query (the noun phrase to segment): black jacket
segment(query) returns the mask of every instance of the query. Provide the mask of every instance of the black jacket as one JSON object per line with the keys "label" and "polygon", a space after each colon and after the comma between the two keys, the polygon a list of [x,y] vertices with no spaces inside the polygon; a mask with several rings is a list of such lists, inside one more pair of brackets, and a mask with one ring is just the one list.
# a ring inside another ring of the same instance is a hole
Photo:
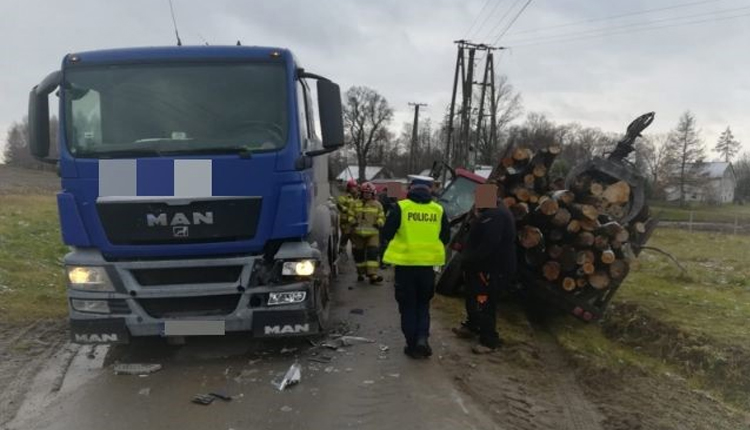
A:
{"label": "black jacket", "polygon": [[496,273],[506,276],[513,276],[516,272],[517,261],[515,240],[516,236],[515,222],[513,216],[505,206],[501,204],[495,209],[481,209],[479,215],[472,221],[465,246],[462,252],[463,262],[463,268],[468,271],[478,271]]}
{"label": "black jacket", "polygon": [[[401,219],[401,209],[399,205],[395,203],[391,208],[387,215],[386,221],[381,233],[385,241],[388,242],[393,239],[400,227]],[[432,197],[429,191],[418,188],[409,191],[407,197],[414,202],[422,204],[427,204],[432,201]],[[443,213],[439,238],[443,244],[447,244],[450,240],[450,227],[447,216]]]}

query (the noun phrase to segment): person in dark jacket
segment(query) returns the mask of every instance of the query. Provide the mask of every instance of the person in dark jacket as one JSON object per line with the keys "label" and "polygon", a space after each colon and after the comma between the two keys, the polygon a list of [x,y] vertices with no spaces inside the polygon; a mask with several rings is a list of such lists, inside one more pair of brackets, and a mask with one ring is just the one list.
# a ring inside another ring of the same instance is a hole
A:
{"label": "person in dark jacket", "polygon": [[515,276],[517,263],[515,238],[516,234],[514,217],[500,198],[496,208],[474,209],[476,216],[472,222],[462,254],[462,265],[465,283],[466,321],[458,328],[452,329],[458,337],[469,338],[479,335],[479,344],[471,349],[476,353],[485,353],[492,352],[502,344],[496,328],[496,309],[499,290],[508,285],[510,280]]}
{"label": "person in dark jacket", "polygon": [[391,210],[387,217],[383,232],[388,244],[383,259],[384,263],[395,265],[395,296],[401,317],[401,328],[406,341],[404,353],[413,358],[426,358],[433,354],[428,341],[430,326],[430,303],[435,291],[435,276],[434,267],[445,264],[445,246],[450,238],[450,226],[442,207],[432,200],[430,185],[433,178],[420,176],[410,176],[411,182],[407,198],[398,202]]}

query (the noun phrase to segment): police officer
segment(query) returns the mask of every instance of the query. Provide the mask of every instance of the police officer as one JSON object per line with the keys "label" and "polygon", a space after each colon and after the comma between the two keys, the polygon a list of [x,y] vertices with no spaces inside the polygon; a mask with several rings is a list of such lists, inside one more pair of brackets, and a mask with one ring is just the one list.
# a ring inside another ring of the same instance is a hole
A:
{"label": "police officer", "polygon": [[432,177],[410,176],[410,185],[406,200],[400,200],[388,215],[383,231],[385,238],[389,243],[383,257],[384,263],[395,265],[395,295],[401,317],[401,328],[406,340],[405,354],[413,358],[425,358],[431,355],[432,351],[428,342],[430,323],[429,305],[434,293],[435,267],[445,264],[445,246],[450,238],[450,229],[447,218],[441,206],[433,202],[431,193]]}
{"label": "police officer", "polygon": [[471,223],[466,243],[462,252],[462,266],[464,273],[465,289],[465,302],[467,317],[466,321],[452,331],[458,336],[464,338],[472,338],[479,337],[479,343],[472,347],[472,351],[479,354],[492,352],[502,344],[496,328],[496,307],[500,289],[508,285],[515,276],[517,263],[515,238],[516,234],[514,218],[501,199],[497,199],[497,206],[493,208],[474,209],[476,215]]}

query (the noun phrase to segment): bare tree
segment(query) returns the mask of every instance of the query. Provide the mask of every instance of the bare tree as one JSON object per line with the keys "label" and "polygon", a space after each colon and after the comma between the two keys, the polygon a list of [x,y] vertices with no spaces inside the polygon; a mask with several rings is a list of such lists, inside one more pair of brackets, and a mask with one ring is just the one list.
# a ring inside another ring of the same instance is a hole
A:
{"label": "bare tree", "polygon": [[658,134],[645,137],[636,145],[636,156],[638,161],[637,165],[645,170],[653,197],[663,198],[666,181],[675,170],[677,158],[672,146],[669,145],[669,135],[665,134]]}
{"label": "bare tree", "polygon": [[[478,142],[477,153],[477,161],[481,164],[492,164],[496,162],[500,151],[500,136],[506,133],[509,124],[520,116],[523,110],[521,96],[508,81],[507,75],[497,75],[495,85],[495,136],[491,136],[491,130],[492,126],[491,121],[492,116],[491,103],[486,102],[487,111],[482,119],[482,125],[478,139],[474,136],[474,140]],[[479,105],[478,99],[473,105]]]}
{"label": "bare tree", "polygon": [[676,167],[672,174],[672,181],[679,190],[679,202],[682,207],[685,203],[685,195],[687,190],[700,190],[705,178],[702,174],[702,166],[705,150],[697,128],[695,116],[690,111],[686,111],[680,118],[677,127],[671,131],[667,143],[669,150],[676,158]]}
{"label": "bare tree", "polygon": [[735,139],[731,131],[729,125],[725,131],[721,134],[717,143],[715,147],[714,146],[714,151],[718,152],[726,162],[730,162],[733,157],[738,153],[741,147],[741,143]]}
{"label": "bare tree", "polygon": [[365,171],[371,151],[376,147],[383,144],[388,138],[387,127],[393,118],[393,111],[384,97],[371,88],[360,86],[355,86],[348,89],[345,96],[344,118],[346,129],[347,142],[355,148],[359,170],[358,175],[360,181],[366,180]]}

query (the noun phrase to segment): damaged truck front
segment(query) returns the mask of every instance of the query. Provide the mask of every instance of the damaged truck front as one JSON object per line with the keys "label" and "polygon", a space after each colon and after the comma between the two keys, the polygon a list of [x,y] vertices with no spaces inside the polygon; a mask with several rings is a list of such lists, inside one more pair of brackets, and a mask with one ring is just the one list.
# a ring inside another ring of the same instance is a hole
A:
{"label": "damaged truck front", "polygon": [[[63,58],[61,70],[53,72],[31,91],[29,102],[30,150],[37,159],[58,164],[63,188],[57,198],[63,240],[72,251],[64,257],[72,340],[83,343],[125,343],[133,336],[221,335],[226,332],[247,331],[257,336],[303,335],[319,331],[326,321],[329,305],[329,280],[334,272],[337,243],[337,214],[329,203],[327,154],[344,144],[339,86],[324,77],[305,72],[287,49],[235,46],[118,49],[70,54]],[[59,148],[50,157],[49,100],[53,92],[59,97]],[[317,118],[308,81],[317,80]]]}

